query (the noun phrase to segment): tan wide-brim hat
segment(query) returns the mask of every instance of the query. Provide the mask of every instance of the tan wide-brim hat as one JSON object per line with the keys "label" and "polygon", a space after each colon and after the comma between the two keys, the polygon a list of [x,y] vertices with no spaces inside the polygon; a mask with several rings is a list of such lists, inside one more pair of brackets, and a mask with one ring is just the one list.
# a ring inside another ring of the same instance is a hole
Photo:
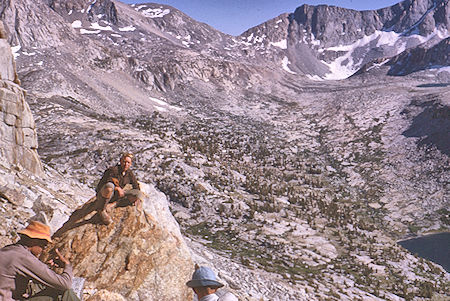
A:
{"label": "tan wide-brim hat", "polygon": [[51,237],[51,233],[50,228],[49,226],[44,224],[37,221],[30,221],[29,225],[24,229],[17,232],[21,234],[25,235],[31,238],[42,239],[44,239],[48,241],[48,242],[52,242]]}

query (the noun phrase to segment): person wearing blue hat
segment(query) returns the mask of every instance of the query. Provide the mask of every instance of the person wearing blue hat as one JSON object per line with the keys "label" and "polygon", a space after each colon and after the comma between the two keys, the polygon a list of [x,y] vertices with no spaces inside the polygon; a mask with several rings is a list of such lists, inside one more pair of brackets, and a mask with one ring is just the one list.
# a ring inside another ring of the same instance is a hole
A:
{"label": "person wearing blue hat", "polygon": [[199,301],[239,301],[232,293],[227,293],[220,298],[216,293],[218,289],[224,286],[223,284],[218,281],[215,274],[210,267],[203,266],[197,267],[193,274],[191,279],[186,284],[188,287],[192,288],[197,297]]}

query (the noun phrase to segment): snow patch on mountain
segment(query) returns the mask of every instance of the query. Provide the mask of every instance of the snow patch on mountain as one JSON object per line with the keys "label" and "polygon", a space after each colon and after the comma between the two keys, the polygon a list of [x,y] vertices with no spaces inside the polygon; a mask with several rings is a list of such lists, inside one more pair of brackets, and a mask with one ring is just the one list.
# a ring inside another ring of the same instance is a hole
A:
{"label": "snow patch on mountain", "polygon": [[82,22],[80,20],[76,20],[74,21],[73,21],[71,25],[73,29],[74,28],[81,28],[82,26]]}
{"label": "snow patch on mountain", "polygon": [[157,103],[159,105],[154,105],[154,106],[158,111],[165,112],[169,109],[171,109],[177,111],[181,111],[182,109],[178,107],[174,106],[173,106],[162,100],[154,97],[149,97],[150,100]]}
{"label": "snow patch on mountain", "polygon": [[14,57],[14,59],[18,59],[17,58],[20,54],[18,53],[21,48],[21,47],[20,43],[19,45],[13,46],[11,47],[12,53]]}
{"label": "snow patch on mountain", "polygon": [[[320,46],[320,40],[317,40],[314,35],[313,33],[310,33],[309,39],[309,43],[307,39],[308,38],[306,34],[303,37],[303,42],[306,44],[310,44],[316,46]],[[304,33],[306,33],[306,30],[303,30]]]}
{"label": "snow patch on mountain", "polygon": [[331,62],[321,61],[330,68],[330,73],[325,74],[324,78],[330,80],[337,80],[346,78],[350,76],[358,70],[364,62],[364,58],[358,56],[355,50],[362,48],[372,48],[371,43],[376,42],[375,47],[390,47],[394,48],[392,56],[397,55],[404,51],[413,45],[417,45],[425,43],[437,36],[441,39],[449,36],[447,30],[441,30],[435,29],[432,33],[425,37],[418,34],[405,35],[404,33],[397,33],[393,31],[376,31],[372,34],[364,37],[349,45],[341,45],[320,49],[319,54],[326,51],[347,52]]}
{"label": "snow patch on mountain", "polygon": [[296,72],[293,72],[288,66],[290,63],[289,58],[285,56],[282,61],[282,66],[283,70],[284,70],[292,74],[296,74]]}
{"label": "snow patch on mountain", "polygon": [[145,5],[141,5],[137,7],[135,7],[135,10],[140,12],[145,16],[151,18],[161,18],[170,13],[170,9],[163,9],[163,7],[159,8],[150,8]]}
{"label": "snow patch on mountain", "polygon": [[154,106],[155,108],[156,109],[160,112],[167,112],[167,109],[159,106],[154,105],[156,106]]}
{"label": "snow patch on mountain", "polygon": [[99,22],[93,22],[95,23],[91,23],[90,28],[98,30],[107,31],[113,31],[112,27],[108,25],[109,26],[102,26],[97,23]]}
{"label": "snow patch on mountain", "polygon": [[119,28],[119,31],[124,32],[135,31],[136,29],[137,28],[132,25],[130,25],[125,27]]}
{"label": "snow patch on mountain", "polygon": [[81,28],[80,30],[80,34],[97,34],[101,32],[101,30],[88,30]]}
{"label": "snow patch on mountain", "polygon": [[282,40],[278,42],[270,42],[270,45],[272,45],[276,47],[278,47],[282,49],[287,49],[287,40],[285,39],[283,40]]}

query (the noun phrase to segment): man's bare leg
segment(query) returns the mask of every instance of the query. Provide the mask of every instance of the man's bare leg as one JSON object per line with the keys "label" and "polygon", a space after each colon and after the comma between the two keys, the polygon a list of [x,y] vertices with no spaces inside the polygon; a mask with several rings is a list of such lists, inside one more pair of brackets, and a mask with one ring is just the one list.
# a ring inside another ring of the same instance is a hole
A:
{"label": "man's bare leg", "polygon": [[137,197],[134,195],[128,195],[127,198],[131,205],[136,207],[139,211],[142,211],[142,200]]}
{"label": "man's bare leg", "polygon": [[99,215],[101,219],[104,224],[109,225],[112,221],[111,217],[109,216],[107,211],[108,211],[109,202],[111,199],[113,195],[114,191],[114,184],[110,183],[106,183],[101,189],[97,196],[98,197],[97,204]]}

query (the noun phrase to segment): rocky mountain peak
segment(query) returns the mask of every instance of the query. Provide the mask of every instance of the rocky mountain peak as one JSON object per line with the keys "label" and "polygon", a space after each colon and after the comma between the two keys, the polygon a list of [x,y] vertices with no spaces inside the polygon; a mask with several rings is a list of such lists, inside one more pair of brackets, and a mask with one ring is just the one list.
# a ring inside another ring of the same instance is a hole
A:
{"label": "rocky mountain peak", "polygon": [[269,21],[247,31],[242,36],[243,40],[252,38],[253,45],[267,50],[256,56],[278,61],[284,70],[292,74],[303,74],[310,78],[340,79],[348,77],[354,73],[363,65],[377,59],[394,56],[407,49],[414,48],[423,43],[434,44],[449,36],[449,1],[415,0],[401,2],[393,6],[375,10],[360,11],[325,5],[312,6],[303,4],[287,17],[287,25],[282,27],[281,16],[272,20],[279,20],[275,27]]}
{"label": "rocky mountain peak", "polygon": [[59,14],[74,20],[78,18],[82,19],[86,18],[89,22],[99,22],[100,20],[104,22],[116,25],[118,24],[118,13],[115,5],[113,1],[107,0],[98,0],[94,1],[82,0],[72,0],[68,1],[58,0],[50,0],[49,3],[50,8]]}
{"label": "rocky mountain peak", "polygon": [[385,65],[391,66],[388,74],[393,75],[404,75],[419,71],[420,70],[435,69],[450,65],[450,36],[437,44],[430,48],[426,47],[417,47],[413,49],[410,49],[390,59]]}

